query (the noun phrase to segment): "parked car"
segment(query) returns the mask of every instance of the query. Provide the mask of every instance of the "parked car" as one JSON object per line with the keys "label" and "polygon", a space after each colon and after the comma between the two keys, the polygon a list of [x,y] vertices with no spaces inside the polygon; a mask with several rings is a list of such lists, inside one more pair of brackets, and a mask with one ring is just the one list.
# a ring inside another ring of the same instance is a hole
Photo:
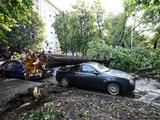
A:
{"label": "parked car", "polygon": [[56,75],[56,79],[59,83],[60,85],[64,87],[71,86],[85,87],[90,88],[105,90],[111,94],[114,95],[118,95],[119,93],[130,92],[134,91],[135,87],[135,82],[134,77],[129,74],[125,72],[113,69],[110,69],[98,63],[94,62],[86,62],[88,63],[83,63],[78,65],[68,66],[62,67],[58,69]]}
{"label": "parked car", "polygon": [[[23,79],[25,78],[24,73],[24,63],[22,61],[14,60],[10,60],[5,62],[1,65],[0,66],[0,76],[7,77],[21,78]],[[45,76],[40,77],[42,76],[34,76],[30,78],[30,80],[34,80],[34,81],[43,79],[44,77]],[[50,69],[45,72],[47,72],[47,76],[51,76],[54,71],[53,69]]]}

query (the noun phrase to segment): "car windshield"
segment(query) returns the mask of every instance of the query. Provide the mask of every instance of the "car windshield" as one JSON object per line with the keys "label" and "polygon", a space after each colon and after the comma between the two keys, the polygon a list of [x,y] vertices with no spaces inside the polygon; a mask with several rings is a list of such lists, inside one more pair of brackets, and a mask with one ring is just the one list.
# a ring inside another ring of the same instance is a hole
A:
{"label": "car windshield", "polygon": [[110,69],[98,63],[93,63],[92,66],[96,69],[101,72],[105,72],[110,70]]}

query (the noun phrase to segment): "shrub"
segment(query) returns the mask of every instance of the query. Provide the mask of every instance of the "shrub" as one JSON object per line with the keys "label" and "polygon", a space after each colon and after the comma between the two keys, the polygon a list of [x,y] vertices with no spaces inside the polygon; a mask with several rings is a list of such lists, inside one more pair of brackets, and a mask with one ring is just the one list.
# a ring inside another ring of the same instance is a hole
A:
{"label": "shrub", "polygon": [[110,59],[114,59],[109,65],[105,65],[108,67],[123,70],[129,72],[138,71],[136,70],[151,68],[157,68],[156,71],[156,72],[160,73],[160,72],[158,69],[158,68],[160,69],[160,50],[147,49],[137,48],[136,48],[132,50],[120,47],[116,47],[114,48],[111,46],[106,45],[104,42],[90,42],[89,44],[89,48],[87,52],[87,56],[96,58],[100,59],[104,59],[108,60]]}

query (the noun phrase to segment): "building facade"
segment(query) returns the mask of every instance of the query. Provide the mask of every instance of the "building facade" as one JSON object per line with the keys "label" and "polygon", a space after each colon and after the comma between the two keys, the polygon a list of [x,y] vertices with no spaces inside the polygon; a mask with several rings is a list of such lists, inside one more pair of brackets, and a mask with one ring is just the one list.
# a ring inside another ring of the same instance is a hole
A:
{"label": "building facade", "polygon": [[60,47],[58,39],[57,39],[53,25],[54,19],[54,15],[60,11],[51,1],[52,0],[34,0],[34,5],[33,7],[38,13],[42,18],[45,24],[45,40],[43,46],[43,48],[46,53],[50,53],[59,54],[60,52]]}

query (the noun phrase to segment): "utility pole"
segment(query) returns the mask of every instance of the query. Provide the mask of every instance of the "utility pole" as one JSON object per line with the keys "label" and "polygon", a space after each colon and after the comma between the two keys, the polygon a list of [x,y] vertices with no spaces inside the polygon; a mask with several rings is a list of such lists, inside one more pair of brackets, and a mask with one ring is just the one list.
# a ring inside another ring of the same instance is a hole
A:
{"label": "utility pole", "polygon": [[131,15],[133,16],[133,24],[131,30],[131,35],[130,46],[131,44],[130,48],[132,51],[133,47],[133,42],[134,38],[133,40],[134,34],[134,30],[135,22],[135,18],[134,18],[136,14]]}
{"label": "utility pole", "polygon": [[133,43],[133,33],[134,29],[133,31],[133,25],[131,31],[131,35],[130,46],[131,44],[130,48],[132,51]]}

